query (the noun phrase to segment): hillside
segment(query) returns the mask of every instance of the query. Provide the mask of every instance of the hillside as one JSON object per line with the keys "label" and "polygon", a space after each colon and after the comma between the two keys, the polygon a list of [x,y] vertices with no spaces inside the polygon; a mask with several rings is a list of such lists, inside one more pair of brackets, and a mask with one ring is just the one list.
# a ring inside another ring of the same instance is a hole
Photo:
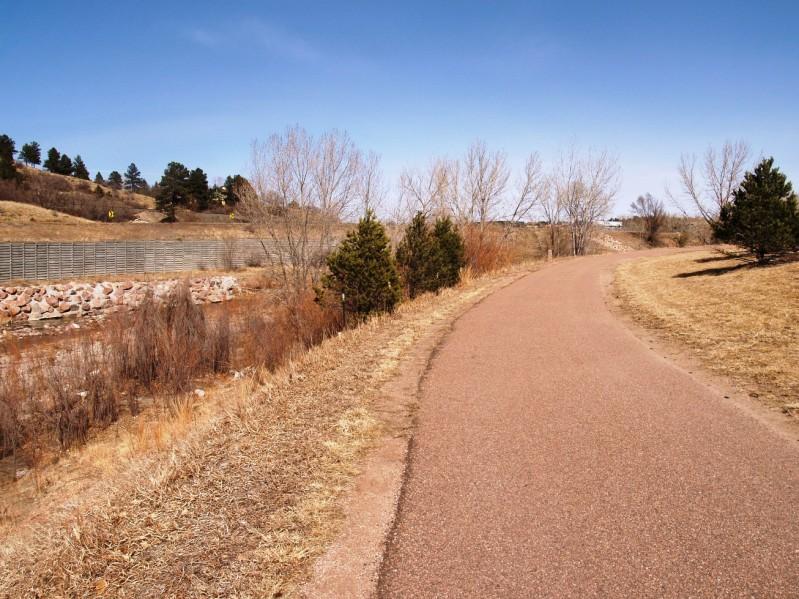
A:
{"label": "hillside", "polygon": [[68,184],[73,191],[79,191],[87,186],[90,192],[95,193],[97,187],[101,187],[106,194],[117,194],[124,198],[136,207],[143,209],[155,209],[155,202],[154,198],[142,194],[118,191],[106,185],[98,185],[92,181],[88,181],[69,176],[55,174],[42,170],[18,164],[18,170],[27,180],[39,180],[51,187],[61,188],[64,184]]}
{"label": "hillside", "polygon": [[36,205],[14,202],[0,200],[0,226],[5,225],[10,225],[17,226],[29,223],[48,224],[65,224],[74,225],[90,223],[92,221],[53,210],[46,209]]}

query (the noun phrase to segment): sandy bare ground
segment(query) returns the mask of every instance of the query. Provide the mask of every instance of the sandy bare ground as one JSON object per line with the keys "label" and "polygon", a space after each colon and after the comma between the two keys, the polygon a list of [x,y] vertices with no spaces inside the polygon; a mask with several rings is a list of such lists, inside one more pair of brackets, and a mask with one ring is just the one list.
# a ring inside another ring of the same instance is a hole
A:
{"label": "sandy bare ground", "polygon": [[385,597],[799,597],[799,442],[792,435],[745,410],[639,340],[607,306],[602,281],[608,270],[635,253],[568,261],[537,272],[496,293],[462,317],[435,356],[421,388],[420,407],[396,523],[382,567],[379,593]]}

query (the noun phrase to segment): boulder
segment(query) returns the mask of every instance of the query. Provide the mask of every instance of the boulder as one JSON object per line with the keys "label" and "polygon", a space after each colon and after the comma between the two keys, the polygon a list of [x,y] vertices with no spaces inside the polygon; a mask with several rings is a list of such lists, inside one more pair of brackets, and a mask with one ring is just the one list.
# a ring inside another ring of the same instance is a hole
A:
{"label": "boulder", "polygon": [[59,303],[59,299],[56,297],[52,295],[48,295],[45,299],[46,303],[50,306],[52,307],[56,307]]}
{"label": "boulder", "polygon": [[62,301],[58,306],[57,310],[61,313],[65,313],[71,311],[74,306],[74,305],[68,302],[64,301]]}
{"label": "boulder", "polygon": [[11,304],[8,308],[8,312],[12,318],[20,314],[21,310],[21,308],[15,304]]}
{"label": "boulder", "polygon": [[39,320],[41,316],[42,312],[42,308],[38,302],[32,302],[30,305],[30,314],[28,320],[33,321]]}
{"label": "boulder", "polygon": [[129,281],[125,281],[125,282],[120,283],[119,288],[125,291],[129,290],[133,288],[133,283]]}

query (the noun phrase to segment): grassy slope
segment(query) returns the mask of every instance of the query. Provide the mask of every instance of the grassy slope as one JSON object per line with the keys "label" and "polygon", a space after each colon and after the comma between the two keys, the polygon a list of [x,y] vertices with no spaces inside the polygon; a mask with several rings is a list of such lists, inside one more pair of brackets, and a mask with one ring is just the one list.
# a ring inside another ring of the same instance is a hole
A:
{"label": "grassy slope", "polygon": [[52,225],[53,224],[60,224],[83,225],[93,222],[86,219],[43,208],[36,205],[4,201],[0,200],[0,225],[9,225],[17,227],[21,225],[27,225],[35,223]]}
{"label": "grassy slope", "polygon": [[615,288],[623,304],[638,321],[689,347],[710,370],[729,377],[769,405],[781,407],[796,401],[799,394],[799,263],[778,265],[765,268],[754,268],[747,260],[713,251],[704,251],[640,260],[624,264],[617,270]]}

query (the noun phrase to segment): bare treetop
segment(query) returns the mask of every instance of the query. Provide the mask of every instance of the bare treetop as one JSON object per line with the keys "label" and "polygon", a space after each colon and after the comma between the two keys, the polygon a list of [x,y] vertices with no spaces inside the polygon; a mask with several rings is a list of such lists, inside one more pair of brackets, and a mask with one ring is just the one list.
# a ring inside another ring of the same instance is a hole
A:
{"label": "bare treetop", "polygon": [[[678,171],[683,198],[691,205],[708,224],[713,225],[717,220],[721,209],[730,203],[734,192],[740,185],[750,154],[750,148],[746,142],[741,140],[734,142],[726,141],[719,152],[711,146],[706,150],[701,172],[698,172],[696,155],[682,154]],[[673,202],[683,213],[688,214],[684,204],[667,189],[666,192]]]}
{"label": "bare treetop", "polygon": [[401,173],[399,182],[400,198],[405,219],[420,211],[427,216],[452,216],[462,224],[471,223],[478,224],[483,229],[488,222],[499,220],[517,222],[528,218],[545,193],[546,180],[538,153],[530,153],[523,170],[514,187],[510,186],[511,170],[507,163],[507,155],[502,151],[489,151],[483,141],[477,141],[472,144],[461,159],[455,160],[440,158],[433,160],[425,171],[407,169]]}
{"label": "bare treetop", "polygon": [[255,229],[275,242],[276,252],[267,254],[280,268],[286,283],[285,287],[296,295],[305,292],[309,283],[317,282],[324,263],[324,258],[334,245],[334,225],[378,204],[382,199],[383,190],[378,157],[373,154],[364,157],[347,133],[334,130],[315,138],[298,125],[280,134],[273,134],[265,141],[252,144],[250,181],[252,188],[242,199],[242,211]]}
{"label": "bare treetop", "polygon": [[412,169],[406,169],[401,173],[399,183],[400,199],[406,220],[418,211],[428,216],[443,216],[449,214],[451,202],[450,197],[457,193],[458,165],[445,159],[436,159],[424,171]]}
{"label": "bare treetop", "polygon": [[463,170],[461,190],[455,209],[456,214],[462,219],[478,223],[482,229],[496,214],[497,210],[502,204],[510,175],[510,170],[507,165],[507,155],[502,151],[489,152],[484,141],[477,141],[470,146],[463,160]]}

